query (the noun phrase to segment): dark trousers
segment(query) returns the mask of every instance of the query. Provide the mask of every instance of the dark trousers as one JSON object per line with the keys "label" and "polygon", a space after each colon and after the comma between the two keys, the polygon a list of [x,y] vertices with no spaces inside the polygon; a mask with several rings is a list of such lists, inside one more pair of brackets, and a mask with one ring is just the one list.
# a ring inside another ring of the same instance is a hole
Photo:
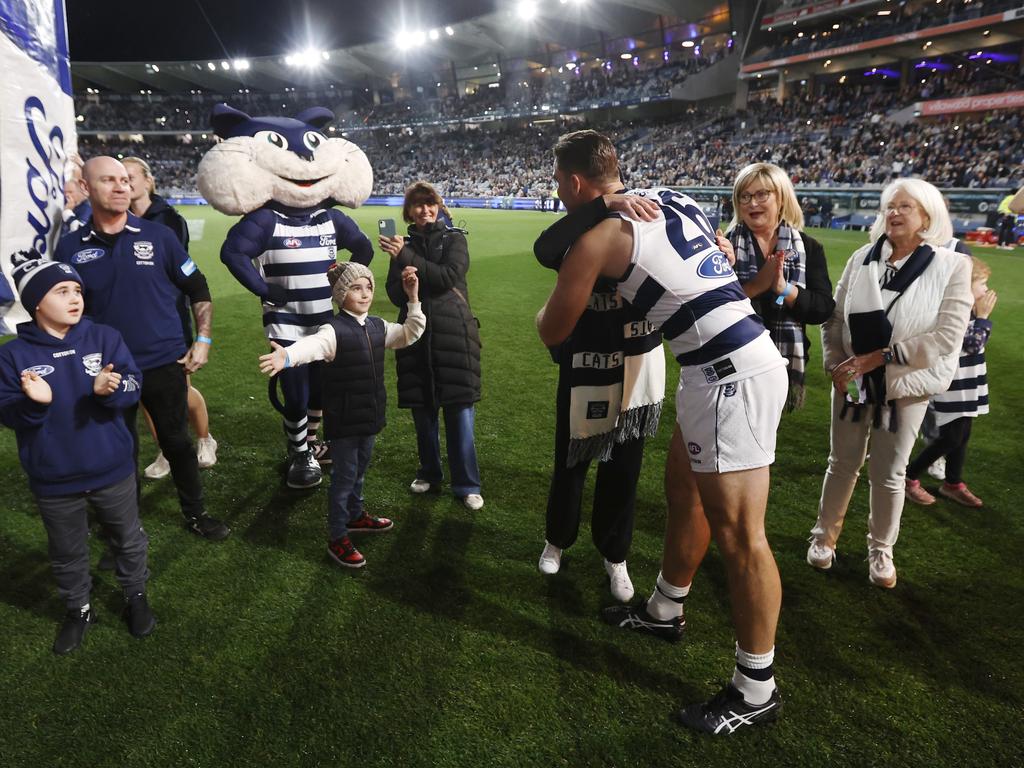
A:
{"label": "dark trousers", "polygon": [[135,476],[131,475],[123,480],[98,490],[58,496],[35,497],[48,536],[48,551],[59,594],[69,609],[77,609],[89,602],[92,583],[90,572],[88,539],[89,535],[88,506],[92,506],[115,556],[115,574],[127,597],[144,590],[149,576],[147,562],[148,538],[139,521]]}
{"label": "dark trousers", "polygon": [[[460,498],[481,492],[481,482],[474,437],[475,421],[475,404],[442,406],[445,425],[445,435],[452,494]],[[413,408],[412,412],[417,440],[419,467],[416,475],[417,479],[440,485],[443,480],[443,473],[440,444],[440,426],[438,409],[424,408]]]}
{"label": "dark trousers", "polygon": [[[279,375],[279,379],[283,397],[284,417],[295,423],[307,417],[307,410],[320,410],[322,401],[321,387],[322,373],[322,363],[314,362],[306,365],[283,369]],[[277,342],[285,346],[284,342]]]}
{"label": "dark trousers", "polygon": [[331,481],[328,497],[328,527],[329,537],[332,541],[347,535],[347,523],[361,517],[364,512],[363,486],[366,472],[371,459],[376,435],[335,438],[329,440],[332,460]]}
{"label": "dark trousers", "polygon": [[[182,512],[186,518],[198,517],[205,513],[197,456],[188,429],[188,387],[184,367],[175,362],[166,365],[143,371],[143,384],[141,394],[141,401],[152,419],[159,446],[170,466],[172,478],[177,489]],[[138,467],[139,443],[136,420],[138,405],[125,411],[125,421],[133,437],[135,462]]]}
{"label": "dark trousers", "polygon": [[950,484],[957,484],[963,481],[962,477],[968,444],[974,417],[962,417],[939,427],[939,435],[937,439],[925,447],[919,455],[908,466],[906,474],[908,478],[915,480],[938,458],[946,456],[945,480]]}
{"label": "dark trousers", "polygon": [[[644,437],[615,445],[609,461],[598,462],[591,525],[592,539],[597,549],[609,562],[618,563],[626,559],[632,540],[637,485],[643,459]],[[571,391],[567,367],[563,364],[560,370],[556,403],[555,458],[546,514],[546,540],[561,549],[569,548],[576,540],[580,523],[583,491],[590,462],[581,462],[569,469],[566,465],[569,442],[569,415]]]}
{"label": "dark trousers", "polygon": [[1017,215],[1004,215],[1000,223],[999,234],[999,245],[1014,245],[1014,237],[1013,233],[1017,219]]}

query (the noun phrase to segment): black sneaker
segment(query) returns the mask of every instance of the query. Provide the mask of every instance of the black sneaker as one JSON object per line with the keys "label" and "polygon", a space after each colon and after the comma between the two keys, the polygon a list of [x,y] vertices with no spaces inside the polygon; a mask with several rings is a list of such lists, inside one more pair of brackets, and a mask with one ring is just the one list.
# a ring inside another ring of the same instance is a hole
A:
{"label": "black sneaker", "polygon": [[778,688],[773,691],[769,700],[764,704],[757,706],[748,705],[739,690],[729,683],[709,701],[690,705],[674,713],[674,719],[680,724],[691,729],[715,735],[728,735],[743,727],[765,724],[776,721],[782,711],[782,700]]}
{"label": "black sneaker", "polygon": [[156,620],[149,606],[145,593],[137,593],[128,599],[124,612],[124,617],[130,632],[136,638],[143,638],[152,633],[156,626]]}
{"label": "black sneaker", "polygon": [[320,440],[315,440],[308,443],[309,449],[312,453],[321,467],[327,466],[332,464],[332,459],[330,451],[330,446],[328,442]]}
{"label": "black sneaker", "polygon": [[286,483],[289,488],[298,489],[305,489],[317,487],[322,483],[323,472],[313,452],[309,449],[295,453],[291,456],[287,472]]}
{"label": "black sneaker", "polygon": [[619,627],[648,633],[672,642],[677,642],[682,639],[685,626],[685,614],[669,620],[656,619],[646,611],[647,601],[643,601],[637,605],[617,605],[604,608],[601,613],[602,620],[608,624]]}
{"label": "black sneaker", "polygon": [[226,538],[230,533],[230,529],[227,525],[216,519],[211,517],[207,513],[197,517],[189,518],[185,521],[185,526],[187,530],[197,535],[212,541],[220,541]]}
{"label": "black sneaker", "polygon": [[61,656],[72,652],[81,646],[84,636],[90,626],[96,622],[96,617],[93,609],[89,608],[85,610],[73,609],[68,611],[55,640],[53,647],[53,652]]}

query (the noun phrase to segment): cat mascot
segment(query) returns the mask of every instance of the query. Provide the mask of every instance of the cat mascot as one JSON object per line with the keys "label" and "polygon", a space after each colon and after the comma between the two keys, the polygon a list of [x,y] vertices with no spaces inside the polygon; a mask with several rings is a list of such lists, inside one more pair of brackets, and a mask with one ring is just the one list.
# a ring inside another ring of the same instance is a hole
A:
{"label": "cat mascot", "polygon": [[[214,133],[223,140],[206,152],[198,167],[198,186],[202,195],[217,211],[242,218],[230,229],[221,250],[221,260],[239,282],[261,300],[263,327],[268,339],[284,346],[313,333],[331,318],[331,292],[326,273],[342,247],[351,253],[351,260],[368,266],[373,254],[372,245],[353,220],[332,206],[358,207],[366,200],[372,188],[372,171],[366,156],[357,146],[341,138],[329,137],[321,130],[335,118],[332,112],[319,106],[305,110],[294,117],[252,117],[223,103],[214,107],[211,120]],[[294,488],[312,488],[322,483],[321,463],[329,463],[329,455],[315,438],[321,417],[320,366],[315,364],[285,369],[279,376],[283,403],[276,398],[276,382],[271,383],[271,400],[281,412],[289,444],[287,486]]]}

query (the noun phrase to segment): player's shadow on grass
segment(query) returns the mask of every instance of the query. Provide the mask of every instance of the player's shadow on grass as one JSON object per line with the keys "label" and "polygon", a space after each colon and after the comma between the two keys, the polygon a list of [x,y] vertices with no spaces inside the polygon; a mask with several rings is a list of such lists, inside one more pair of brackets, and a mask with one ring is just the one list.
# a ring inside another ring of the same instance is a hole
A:
{"label": "player's shadow on grass", "polygon": [[41,544],[40,548],[27,551],[5,536],[0,541],[0,551],[6,552],[0,565],[0,600],[15,608],[28,611],[42,617],[60,617],[63,613],[57,602],[50,564],[45,548],[45,544]]}

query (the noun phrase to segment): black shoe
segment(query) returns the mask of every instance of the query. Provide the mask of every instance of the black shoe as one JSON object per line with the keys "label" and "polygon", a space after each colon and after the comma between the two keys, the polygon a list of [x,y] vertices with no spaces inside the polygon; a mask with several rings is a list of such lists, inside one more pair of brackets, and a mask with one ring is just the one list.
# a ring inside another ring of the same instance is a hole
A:
{"label": "black shoe", "polygon": [[152,633],[156,626],[156,620],[150,609],[145,593],[137,593],[128,599],[124,612],[124,617],[130,632],[136,638],[143,638]]}
{"label": "black shoe", "polygon": [[709,701],[690,705],[674,713],[674,719],[682,725],[695,730],[716,735],[728,735],[743,727],[765,724],[776,721],[782,711],[782,700],[778,688],[773,691],[769,700],[764,704],[757,706],[748,705],[739,690],[729,683]]}
{"label": "black shoe", "polygon": [[73,609],[68,611],[55,640],[52,651],[56,654],[61,655],[70,653],[81,646],[84,636],[90,626],[96,622],[96,617],[93,609],[89,608],[85,610]]}
{"label": "black shoe", "polygon": [[226,538],[230,533],[230,528],[219,520],[211,517],[206,513],[197,517],[189,518],[185,521],[185,526],[187,530],[195,534],[212,541],[220,541]]}
{"label": "black shoe", "polygon": [[305,489],[317,487],[322,483],[323,472],[313,452],[308,450],[292,454],[287,472],[286,483],[289,488],[298,489]]}
{"label": "black shoe", "polygon": [[643,601],[637,605],[617,605],[604,608],[601,613],[602,620],[608,624],[619,627],[648,633],[672,642],[677,642],[682,639],[685,626],[685,614],[669,620],[656,619],[645,610],[647,602]]}

